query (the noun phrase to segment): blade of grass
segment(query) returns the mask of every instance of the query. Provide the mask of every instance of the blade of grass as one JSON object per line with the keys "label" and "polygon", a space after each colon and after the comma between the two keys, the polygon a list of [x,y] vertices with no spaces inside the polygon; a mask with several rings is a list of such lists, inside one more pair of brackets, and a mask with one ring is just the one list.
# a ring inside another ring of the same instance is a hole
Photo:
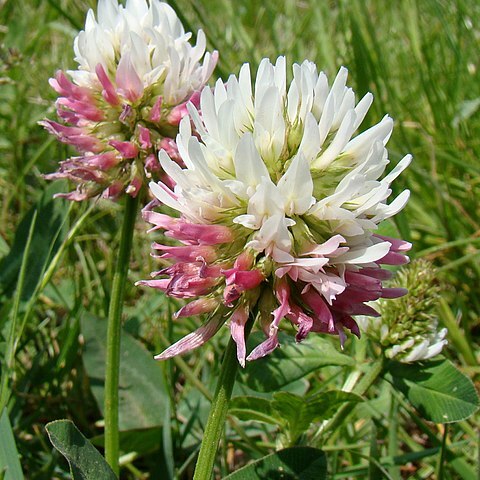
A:
{"label": "blade of grass", "polygon": [[25,279],[25,275],[27,267],[27,261],[31,246],[32,239],[37,217],[37,210],[35,210],[32,218],[26,243],[16,289],[13,306],[12,306],[10,322],[7,338],[4,366],[2,370],[2,375],[0,389],[0,413],[6,407],[11,393],[10,390],[9,380],[14,370],[16,338],[16,330],[21,298]]}
{"label": "blade of grass", "polygon": [[474,366],[478,365],[477,360],[470,344],[465,337],[465,335],[458,324],[454,315],[449,305],[445,299],[442,296],[439,301],[438,310],[440,314],[440,319],[443,324],[448,330],[448,338],[454,346],[456,350],[463,358],[466,364],[470,366]]}

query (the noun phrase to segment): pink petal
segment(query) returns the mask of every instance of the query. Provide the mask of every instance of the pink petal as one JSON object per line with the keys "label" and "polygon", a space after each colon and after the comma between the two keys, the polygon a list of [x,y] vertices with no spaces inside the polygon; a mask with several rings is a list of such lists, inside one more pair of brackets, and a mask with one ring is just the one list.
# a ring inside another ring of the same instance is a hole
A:
{"label": "pink petal", "polygon": [[210,246],[189,245],[185,246],[169,246],[156,243],[153,243],[152,248],[165,252],[161,256],[161,258],[174,258],[181,261],[191,261],[189,262],[197,261],[200,256],[207,262],[211,262],[217,258],[217,254],[214,248]]}
{"label": "pink petal", "polygon": [[[161,229],[171,230],[178,223],[178,219],[170,217],[170,216],[156,212],[151,210],[152,202],[142,209],[142,218],[147,222],[156,226],[148,231],[150,232],[154,230]],[[154,206],[158,204],[155,200],[154,202]]]}
{"label": "pink petal", "polygon": [[79,151],[84,152],[100,153],[104,147],[102,143],[97,138],[87,135],[81,128],[65,126],[49,120],[38,122],[50,133],[56,136],[60,142],[75,146]]}
{"label": "pink petal", "polygon": [[104,198],[111,199],[114,199],[118,197],[123,190],[124,184],[123,186],[123,182],[119,181],[116,181],[109,185],[107,189],[106,188],[102,194],[103,199]]}
{"label": "pink petal", "polygon": [[121,154],[123,158],[128,159],[136,158],[138,155],[138,148],[131,142],[125,141],[111,140],[107,143],[112,146]]}
{"label": "pink petal", "polygon": [[187,105],[188,103],[192,103],[198,110],[200,105],[200,101],[201,93],[200,91],[195,91],[188,100],[174,107],[169,114],[167,118],[167,122],[171,125],[178,126],[182,118],[188,114]]}
{"label": "pink petal", "polygon": [[239,299],[242,293],[242,291],[235,285],[227,285],[224,289],[223,293],[224,303],[226,305],[231,307],[235,301]]}
{"label": "pink petal", "polygon": [[134,66],[130,58],[130,54],[128,52],[122,56],[118,65],[116,75],[116,82],[118,89],[123,95],[127,99],[133,103],[139,99],[143,93],[144,87],[141,79],[135,70]]}
{"label": "pink petal", "polygon": [[77,100],[86,101],[92,101],[93,98],[90,92],[87,88],[78,86],[76,85],[67,78],[63,71],[60,70],[55,73],[55,78],[51,78],[49,81],[50,86],[58,93],[63,96],[73,98]]}
{"label": "pink petal", "polygon": [[266,339],[265,341],[260,344],[250,353],[246,359],[248,361],[257,360],[255,359],[261,358],[269,354],[276,349],[279,345],[278,339],[278,335],[276,332],[275,334]]}
{"label": "pink petal", "polygon": [[231,242],[234,238],[230,228],[222,225],[193,224],[179,221],[174,227],[166,233],[166,235],[180,240],[194,240],[202,245],[211,245],[227,243]]}
{"label": "pink petal", "polygon": [[190,302],[184,306],[174,314],[174,318],[188,317],[202,314],[210,312],[214,310],[218,304],[218,300],[211,298],[201,298]]}
{"label": "pink petal", "polygon": [[163,149],[167,153],[171,160],[172,160],[183,166],[183,161],[180,156],[176,142],[172,138],[164,137],[160,142],[159,149]]}
{"label": "pink petal", "polygon": [[354,319],[352,317],[348,316],[344,316],[339,322],[340,323],[344,326],[348,328],[351,332],[359,338],[361,337],[360,331],[358,325]]}
{"label": "pink petal", "polygon": [[381,292],[381,297],[384,298],[389,298],[391,299],[400,297],[406,295],[408,292],[408,290],[404,288],[383,288]]}
{"label": "pink petal", "polygon": [[150,121],[155,122],[159,122],[161,119],[161,108],[163,100],[162,96],[159,96],[151,109],[149,117]]}
{"label": "pink petal", "polygon": [[121,102],[116,92],[113,84],[106,73],[103,66],[100,63],[96,65],[95,71],[100,82],[103,88],[102,95],[109,104],[113,105],[117,105]]}
{"label": "pink petal", "polygon": [[177,355],[183,354],[199,347],[205,343],[217,333],[225,321],[224,317],[220,315],[215,315],[195,331],[189,334],[168,348],[160,354],[153,357],[157,360],[163,360],[171,358]]}
{"label": "pink petal", "polygon": [[354,315],[364,315],[376,317],[379,317],[380,315],[375,309],[369,306],[362,303],[356,303],[350,302],[347,297],[344,302],[340,301],[333,301],[332,309],[343,314]]}
{"label": "pink petal", "polygon": [[312,310],[320,323],[314,321],[314,324],[312,328],[313,331],[323,331],[324,326],[328,326],[327,327],[330,332],[334,330],[333,318],[332,313],[328,306],[325,303],[322,297],[314,289],[310,289],[301,294],[302,298],[305,302]]}
{"label": "pink petal", "polygon": [[377,268],[373,268],[369,267],[367,268],[363,268],[359,271],[364,275],[367,275],[373,278],[374,278],[381,280],[386,280],[390,279],[393,275],[391,271],[383,269],[379,267]]}
{"label": "pink petal", "polygon": [[313,327],[314,322],[313,318],[303,312],[299,309],[297,316],[296,321],[299,327],[296,336],[295,335],[296,342],[300,342],[304,340],[308,335]]}
{"label": "pink petal", "polygon": [[82,128],[76,127],[65,126],[53,121],[46,119],[48,120],[39,121],[38,124],[42,126],[51,134],[55,135],[61,140],[68,137],[73,136],[83,135],[84,131]]}
{"label": "pink petal", "polygon": [[151,137],[149,129],[139,125],[139,139],[140,145],[142,149],[148,149],[152,147]]}
{"label": "pink petal", "polygon": [[256,269],[244,271],[240,271],[236,268],[226,270],[221,271],[226,277],[226,287],[224,291],[224,297],[226,305],[231,305],[236,300],[237,300],[244,291],[255,288],[261,284],[265,278],[260,270]]}
{"label": "pink petal", "polygon": [[382,258],[376,261],[376,263],[390,265],[401,265],[409,263],[410,260],[408,256],[401,253],[397,253],[393,251],[391,251],[388,253]]}
{"label": "pink petal", "polygon": [[348,271],[348,269],[345,273],[345,281],[350,285],[354,285],[362,288],[378,290],[381,286],[381,281],[373,277],[366,275],[364,275],[362,269],[358,272]]}
{"label": "pink petal", "polygon": [[135,121],[135,113],[133,109],[130,105],[126,104],[123,104],[121,114],[119,115],[119,119],[121,123],[122,123],[128,127],[130,127],[130,124]]}
{"label": "pink petal", "polygon": [[209,294],[212,287],[218,283],[217,279],[212,277],[202,278],[197,275],[184,275],[180,274],[174,276],[169,282],[165,294],[178,298],[193,298]]}
{"label": "pink petal", "polygon": [[239,270],[250,270],[252,267],[254,263],[255,257],[254,255],[251,251],[247,250],[243,252],[236,258],[236,259],[233,266]]}
{"label": "pink petal", "polygon": [[169,279],[160,279],[158,280],[145,280],[139,281],[135,283],[136,286],[140,285],[155,288],[164,291],[166,291],[171,280]]}
{"label": "pink petal", "polygon": [[395,251],[396,252],[403,252],[408,251],[412,248],[412,244],[409,242],[402,240],[376,234],[372,236],[382,239],[381,240],[389,242],[392,245],[391,250]]}
{"label": "pink petal", "polygon": [[139,194],[141,187],[143,183],[142,177],[137,175],[133,178],[128,186],[125,191],[129,195],[134,198]]}
{"label": "pink petal", "polygon": [[278,337],[278,326],[281,320],[288,315],[291,311],[289,303],[290,291],[287,281],[280,280],[276,287],[275,293],[280,304],[272,313],[274,318],[269,327],[268,338],[254,349],[247,358],[248,361],[254,360],[266,356],[279,346]]}
{"label": "pink petal", "polygon": [[119,163],[119,159],[118,159],[116,154],[112,152],[106,152],[106,153],[95,155],[90,155],[79,158],[82,162],[89,166],[97,168],[101,170],[108,170],[115,166]]}
{"label": "pink petal", "polygon": [[272,327],[276,328],[282,318],[286,316],[290,311],[289,299],[290,295],[290,289],[286,281],[279,281],[275,290],[275,293],[279,302],[280,302],[280,306],[271,313],[275,316],[271,326]]}
{"label": "pink petal", "polygon": [[232,315],[230,321],[230,327],[231,335],[233,339],[237,345],[237,358],[241,366],[245,367],[246,348],[245,341],[245,335],[244,330],[248,317],[248,308],[244,307],[238,307]]}
{"label": "pink petal", "polygon": [[94,122],[98,122],[104,119],[104,115],[102,111],[96,107],[96,106],[93,102],[76,100],[71,98],[63,97],[57,98],[56,105],[58,109],[58,106],[66,107],[71,110],[75,112],[77,115]]}
{"label": "pink petal", "polygon": [[84,192],[76,190],[68,193],[60,193],[54,194],[54,198],[64,198],[71,201],[83,201],[87,199],[89,197],[88,192]]}
{"label": "pink petal", "polygon": [[200,107],[201,94],[201,90],[198,90],[194,92],[193,93],[189,99],[188,102],[192,103],[195,107],[198,110]]}
{"label": "pink petal", "polygon": [[181,104],[174,107],[170,112],[167,117],[167,123],[173,126],[178,126],[182,118],[188,114],[188,111],[186,106],[187,104],[186,102]]}
{"label": "pink petal", "polygon": [[161,167],[159,162],[158,159],[155,154],[151,154],[146,157],[145,162],[145,170],[149,172],[154,172],[160,170]]}
{"label": "pink petal", "polygon": [[251,289],[256,287],[260,285],[265,278],[261,271],[257,269],[248,270],[246,271],[240,271],[236,269],[232,269],[221,271],[226,277],[226,285],[236,284],[244,290]]}

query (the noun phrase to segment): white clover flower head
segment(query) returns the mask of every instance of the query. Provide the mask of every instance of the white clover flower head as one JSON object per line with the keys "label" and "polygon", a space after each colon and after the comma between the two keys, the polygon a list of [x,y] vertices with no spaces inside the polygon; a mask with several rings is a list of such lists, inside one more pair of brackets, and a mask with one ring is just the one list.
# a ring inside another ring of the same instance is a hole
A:
{"label": "white clover flower head", "polygon": [[[299,342],[312,331],[339,335],[343,344],[345,327],[359,335],[353,314],[378,314],[364,303],[378,298],[402,296],[406,290],[383,288],[382,281],[391,275],[380,264],[400,264],[409,261],[405,254],[411,244],[375,234],[379,223],[400,211],[408,201],[409,191],[404,191],[388,205],[391,182],[410,164],[411,156],[407,154],[387,176],[383,173],[389,162],[385,146],[392,132],[393,122],[388,116],[371,128],[354,137],[372,102],[373,96],[369,93],[356,104],[354,92],[346,86],[347,70],[342,67],[330,87],[325,73],[318,73],[315,65],[308,61],[293,66],[293,81],[287,86],[285,57],[279,57],[274,65],[266,58],[261,63],[252,89],[249,64],[243,65],[238,77],[232,75],[225,84],[219,80],[213,89],[202,89],[199,109],[192,105],[187,106],[197,135],[192,135],[190,119],[182,120],[176,143],[185,166],[181,167],[164,152],[160,152],[160,164],[175,184],[173,190],[162,182],[149,184],[157,201],[179,212],[179,219],[153,212],[151,204],[145,211],[146,219],[184,245],[177,247],[154,245],[174,265],[155,274],[159,279],[143,282],[176,297],[195,298],[195,307],[208,300],[211,313],[205,325],[165,351],[157,358],[168,358],[204,343],[229,317],[231,333],[237,344],[239,361],[243,366],[246,358],[243,328],[249,314],[259,312],[259,322],[267,338],[247,356],[248,361],[264,356],[277,347],[280,324],[285,317],[298,329],[296,337]],[[201,254],[199,249],[208,249],[208,256]],[[261,305],[271,305],[270,312]]]}
{"label": "white clover flower head", "polygon": [[75,59],[79,67],[65,74],[61,71],[49,82],[59,95],[56,105],[61,123],[46,120],[40,123],[61,141],[72,145],[80,152],[80,156],[73,157],[62,163],[59,171],[49,178],[69,178],[79,184],[77,191],[63,196],[75,200],[80,200],[103,192],[105,197],[114,197],[123,191],[135,197],[145,179],[160,171],[157,158],[159,149],[165,148],[172,157],[178,154],[173,139],[178,131],[178,124],[186,113],[186,102],[198,103],[199,92],[210,78],[218,58],[218,52],[206,52],[206,38],[201,29],[197,34],[197,44],[191,45],[191,33],[186,33],[174,10],[166,3],[155,0],[127,0],[126,6],[119,5],[117,0],[98,0],[97,17],[91,9],[87,14],[85,29],[78,34],[74,41]]}
{"label": "white clover flower head", "polygon": [[436,276],[436,271],[432,264],[425,260],[421,259],[413,262],[399,271],[393,285],[405,285],[409,291],[407,295],[395,302],[378,301],[378,306],[381,316],[377,318],[362,317],[359,322],[363,331],[382,347],[383,353],[386,357],[404,363],[426,360],[440,354],[447,342],[446,336],[449,331],[445,328],[439,328],[438,318],[433,311],[440,295],[440,289]]}

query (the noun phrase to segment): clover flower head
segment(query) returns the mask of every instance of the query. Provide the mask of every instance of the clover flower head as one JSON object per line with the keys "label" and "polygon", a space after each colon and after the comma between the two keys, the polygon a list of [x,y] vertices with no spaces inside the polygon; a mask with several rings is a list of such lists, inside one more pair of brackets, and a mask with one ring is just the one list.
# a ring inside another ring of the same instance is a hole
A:
{"label": "clover flower head", "polygon": [[[279,346],[278,333],[287,320],[296,328],[296,341],[302,341],[311,331],[339,335],[343,345],[346,329],[360,335],[354,315],[379,315],[367,302],[404,295],[404,288],[385,288],[381,283],[392,274],[380,266],[406,263],[409,243],[375,234],[378,224],[402,210],[410,194],[406,190],[388,204],[391,182],[410,164],[411,156],[407,154],[388,174],[383,175],[389,160],[385,146],[392,132],[393,122],[388,116],[361,134],[353,137],[372,103],[372,94],[367,94],[356,104],[353,89],[346,87],[347,69],[341,68],[330,87],[325,73],[318,73],[314,63],[307,61],[293,67],[293,80],[287,89],[285,57],[279,57],[274,65],[266,58],[260,64],[253,88],[248,64],[243,65],[238,77],[232,75],[225,84],[218,80],[214,89],[204,88],[200,98],[200,111],[193,105],[188,105],[190,117],[182,120],[177,141],[179,153],[184,163],[184,168],[164,152],[160,152],[160,164],[176,185],[172,188],[161,182],[149,184],[156,200],[144,209],[144,218],[179,243],[173,246],[155,243],[153,247],[166,267],[153,274],[155,279],[138,283],[160,289],[171,297],[192,299],[176,316],[210,313],[203,325],[156,357],[162,360],[203,345],[227,321],[236,344],[239,364],[265,356]],[[247,355],[244,328],[249,315],[254,315],[267,338]],[[178,217],[160,213],[153,207],[160,202],[180,213]],[[191,122],[197,134],[192,136]]]}
{"label": "clover flower head", "polygon": [[382,317],[374,318],[363,318],[361,324],[367,335],[380,345],[386,357],[405,363],[425,360],[440,354],[443,348],[448,342],[445,338],[448,332],[446,328],[439,328],[438,319],[434,312],[434,308],[438,301],[441,289],[436,278],[436,270],[428,260],[420,259],[401,269],[392,283],[394,286],[405,285],[409,290],[407,295],[395,302],[386,302],[382,299],[377,303]]}
{"label": "clover flower head", "polygon": [[178,154],[173,139],[178,131],[178,123],[186,113],[186,102],[196,103],[201,89],[209,79],[217,62],[218,52],[205,53],[206,41],[204,33],[199,30],[195,47],[190,44],[191,33],[186,33],[174,10],[166,3],[155,0],[127,0],[125,7],[118,4],[117,0],[99,0],[96,18],[92,9],[88,12],[84,29],[74,40],[75,59],[79,67],[66,73],[59,71],[49,82],[59,95],[55,105],[60,122],[46,120],[40,123],[61,141],[75,147],[79,154],[62,162],[59,171],[46,177],[53,179],[68,178],[77,183],[77,191],[61,195],[72,200],[81,200],[101,193],[108,198],[115,197],[124,191],[135,197],[145,180],[161,173],[157,157],[159,149],[165,149],[173,158]]}

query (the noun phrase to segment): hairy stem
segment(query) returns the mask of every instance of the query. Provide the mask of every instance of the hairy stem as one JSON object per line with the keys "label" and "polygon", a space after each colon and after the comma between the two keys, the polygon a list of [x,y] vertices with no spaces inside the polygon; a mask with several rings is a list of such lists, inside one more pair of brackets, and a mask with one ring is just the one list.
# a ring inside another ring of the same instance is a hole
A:
{"label": "hairy stem", "polygon": [[105,458],[117,476],[119,472],[119,428],[118,395],[120,359],[120,344],[121,320],[125,287],[131,253],[131,248],[139,197],[133,198],[127,195],[124,213],[120,242],[113,281],[108,314],[106,367],[104,411],[105,419]]}
{"label": "hairy stem", "polygon": [[[238,362],[236,354],[236,345],[233,339],[230,340],[226,350],[221,369],[208,420],[206,426],[194,474],[194,480],[210,480],[212,476],[218,445],[224,429],[229,404],[238,368]],[[251,317],[245,327],[245,338],[247,338],[253,324],[253,318]]]}

